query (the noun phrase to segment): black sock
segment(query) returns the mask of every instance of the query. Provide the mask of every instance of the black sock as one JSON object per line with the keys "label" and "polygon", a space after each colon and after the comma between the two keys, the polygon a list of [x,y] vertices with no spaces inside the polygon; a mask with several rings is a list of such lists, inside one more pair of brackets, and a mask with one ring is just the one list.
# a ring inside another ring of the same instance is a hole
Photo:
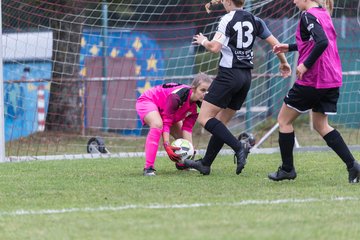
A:
{"label": "black sock", "polygon": [[334,150],[346,165],[348,169],[352,168],[355,160],[348,147],[345,143],[342,137],[339,132],[335,129],[334,130],[330,132],[323,137],[329,147]]}
{"label": "black sock", "polygon": [[282,169],[288,172],[289,172],[294,168],[293,157],[293,150],[295,142],[295,136],[294,132],[288,133],[283,133],[279,132],[279,145],[281,154],[282,162]]}
{"label": "black sock", "polygon": [[204,127],[209,132],[216,137],[217,137],[229,146],[236,152],[240,150],[241,146],[239,141],[238,140],[228,129],[222,122],[215,118],[210,118],[206,123]]}
{"label": "black sock", "polygon": [[224,142],[220,139],[213,135],[212,135],[208,144],[205,155],[202,160],[202,164],[206,166],[211,166],[217,155],[223,146],[224,144]]}

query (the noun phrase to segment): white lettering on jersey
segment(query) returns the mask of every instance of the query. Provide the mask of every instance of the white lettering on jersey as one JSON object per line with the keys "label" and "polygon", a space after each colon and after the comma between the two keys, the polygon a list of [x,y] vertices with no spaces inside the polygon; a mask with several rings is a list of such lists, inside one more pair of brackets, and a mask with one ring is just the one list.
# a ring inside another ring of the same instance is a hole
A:
{"label": "white lettering on jersey", "polygon": [[311,29],[315,28],[314,27],[314,24],[312,23],[307,26],[307,29],[310,33]]}

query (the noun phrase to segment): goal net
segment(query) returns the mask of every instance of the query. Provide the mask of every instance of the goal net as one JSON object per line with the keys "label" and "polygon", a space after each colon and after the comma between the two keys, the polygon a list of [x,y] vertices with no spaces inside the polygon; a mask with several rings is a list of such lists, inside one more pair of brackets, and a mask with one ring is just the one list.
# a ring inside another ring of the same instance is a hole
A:
{"label": "goal net", "polygon": [[[2,0],[2,45],[4,104],[4,128],[6,159],[11,161],[35,159],[62,159],[99,157],[88,139],[94,138],[105,144],[107,152],[117,156],[140,156],[143,151],[144,143],[148,128],[142,125],[135,110],[135,103],[138,96],[150,87],[167,82],[177,82],[190,84],[195,74],[202,72],[216,76],[219,54],[212,54],[192,44],[192,37],[200,32],[210,38],[214,36],[220,17],[226,13],[221,5],[213,6],[211,13],[207,13],[204,6],[208,2],[201,0],[118,0],[98,1],[94,0],[58,1]],[[236,136],[245,131],[253,133],[257,138],[260,148],[277,147],[276,118],[284,97],[294,81],[294,76],[284,79],[278,74],[278,60],[264,41],[258,39],[254,48],[254,65],[251,89],[245,103],[228,125],[230,129]],[[340,131],[348,145],[360,145],[360,21],[358,0],[335,0],[333,20],[338,36],[338,45],[343,67],[343,81],[337,115],[329,117],[330,123]],[[295,41],[294,35],[300,12],[289,0],[246,0],[245,9],[264,19],[274,36],[282,42],[291,43]],[[325,146],[324,142],[314,131],[311,125],[311,114],[304,114],[295,123],[297,141],[300,146]],[[210,135],[196,124],[193,134],[195,149],[205,149]],[[287,58],[292,67],[296,67],[297,53],[288,53]]]}

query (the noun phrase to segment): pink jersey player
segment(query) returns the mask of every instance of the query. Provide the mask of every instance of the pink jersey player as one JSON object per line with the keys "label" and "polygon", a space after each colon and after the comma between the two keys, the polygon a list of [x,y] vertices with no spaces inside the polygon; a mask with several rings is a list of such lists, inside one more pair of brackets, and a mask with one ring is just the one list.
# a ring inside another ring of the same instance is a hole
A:
{"label": "pink jersey player", "polygon": [[198,114],[197,110],[200,106],[203,99],[212,80],[208,75],[201,73],[196,76],[193,81],[191,86],[175,83],[168,83],[154,87],[144,92],[138,99],[136,103],[136,109],[139,116],[144,125],[148,125],[150,129],[145,142],[145,157],[144,176],[155,176],[155,171],[154,166],[161,136],[163,137],[163,141],[164,147],[170,159],[176,163],[181,157],[173,152],[177,148],[170,146],[170,134],[176,139],[183,138],[192,142],[192,129],[195,124]]}
{"label": "pink jersey player", "polygon": [[313,127],[325,141],[328,146],[336,153],[346,166],[348,173],[348,179],[349,183],[360,183],[360,163],[355,159],[341,135],[336,129],[329,125],[328,115],[333,115],[337,113],[337,104],[340,93],[340,88],[342,84],[342,71],[339,53],[336,42],[336,34],[334,26],[331,19],[331,14],[333,7],[333,0],[293,0],[294,4],[302,11],[299,23],[296,32],[296,44],[278,44],[273,47],[274,53],[293,51],[298,51],[299,55],[298,64],[296,70],[297,79],[293,86],[285,97],[284,102],[280,110],[278,118],[279,130],[279,144],[281,155],[281,165],[276,172],[271,173],[267,176],[274,181],[291,180],[296,178],[297,174],[295,170],[293,151],[295,140],[295,134],[293,123],[298,116],[311,110]]}

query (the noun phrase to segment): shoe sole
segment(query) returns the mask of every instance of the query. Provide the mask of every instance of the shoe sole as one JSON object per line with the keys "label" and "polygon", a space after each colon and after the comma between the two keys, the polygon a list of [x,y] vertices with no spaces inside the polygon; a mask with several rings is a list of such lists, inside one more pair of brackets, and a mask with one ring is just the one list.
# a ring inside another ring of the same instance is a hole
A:
{"label": "shoe sole", "polygon": [[200,174],[204,175],[208,175],[210,174],[210,170],[205,172],[200,169],[195,165],[191,164],[185,162],[186,167],[190,168],[191,170],[195,170],[199,172]]}
{"label": "shoe sole", "polygon": [[156,176],[156,174],[154,173],[150,174],[143,174],[143,176],[150,176],[148,177]]}
{"label": "shoe sole", "polygon": [[278,182],[281,181],[288,180],[291,181],[296,179],[294,178],[289,178],[275,179],[268,177],[270,180]]}
{"label": "shoe sole", "polygon": [[295,180],[297,176],[290,178],[274,178],[268,175],[268,178],[273,181],[277,181],[278,183],[278,181],[289,180]]}

